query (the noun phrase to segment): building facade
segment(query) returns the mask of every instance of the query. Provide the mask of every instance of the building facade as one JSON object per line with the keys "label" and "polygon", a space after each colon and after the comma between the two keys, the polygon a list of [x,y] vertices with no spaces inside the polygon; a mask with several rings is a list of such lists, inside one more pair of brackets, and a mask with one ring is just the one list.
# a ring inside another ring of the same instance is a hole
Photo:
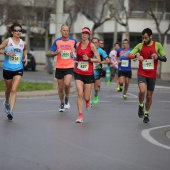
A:
{"label": "building facade", "polygon": [[[142,41],[141,33],[143,29],[148,27],[152,29],[153,33],[153,40],[159,41],[158,31],[156,27],[155,21],[153,19],[145,10],[148,2],[152,7],[154,13],[157,18],[161,18],[162,16],[161,22],[159,28],[163,35],[169,26],[170,14],[170,4],[168,0],[142,0],[144,1],[138,0],[135,1],[131,0],[122,0],[124,6],[128,13],[128,24],[130,47],[133,48],[137,44]],[[20,0],[20,8],[21,10],[23,5],[27,9],[32,11],[30,16],[28,15],[21,15],[19,19],[24,25],[26,31],[26,25],[24,17],[30,17],[31,22],[35,22],[34,27],[33,27],[35,32],[39,32],[40,30],[44,31],[44,23],[50,23],[51,19],[45,17],[45,13],[49,10],[55,10],[54,8],[55,0],[34,0],[30,1]],[[127,38],[126,35],[127,28],[119,24],[114,17],[107,21],[95,30],[94,35],[99,38],[104,40],[105,48],[108,54],[112,48],[115,41],[121,43],[124,38]],[[77,17],[76,21],[72,24],[71,35],[79,41],[81,38],[81,29],[86,26],[92,28],[94,24],[91,20],[87,19],[87,18],[82,12],[76,13]],[[46,62],[46,53],[43,49],[35,51],[37,62],[42,64]],[[5,18],[7,14],[7,1],[3,0],[0,0],[0,5],[4,7],[0,12],[0,18],[1,24]],[[168,31],[163,43],[165,50],[166,54],[170,54],[170,31]],[[169,65],[170,63],[170,59],[165,63],[163,63],[163,67],[161,69],[162,74],[170,74],[170,69]],[[5,33],[6,35],[7,26],[8,25],[2,24],[0,26],[0,43],[4,38]],[[55,30],[55,24],[54,22],[47,28]],[[8,0],[10,4],[14,3],[13,6],[14,7],[16,1],[12,0]],[[133,68],[137,68],[138,63],[132,63]],[[122,21],[126,20],[125,16],[120,13],[121,18],[122,16]],[[136,2],[136,3],[132,8],[129,2],[133,3]],[[110,0],[110,3],[113,3],[117,0]],[[25,37],[25,33],[22,33],[23,37]],[[56,35],[51,33],[53,37]],[[11,19],[15,21],[15,18]],[[35,28],[40,28],[36,30]]]}

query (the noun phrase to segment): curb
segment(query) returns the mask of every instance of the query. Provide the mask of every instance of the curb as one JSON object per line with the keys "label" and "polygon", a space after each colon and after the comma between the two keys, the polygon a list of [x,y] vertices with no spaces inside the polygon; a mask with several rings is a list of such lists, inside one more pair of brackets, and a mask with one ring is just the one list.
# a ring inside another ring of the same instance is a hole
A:
{"label": "curb", "polygon": [[[58,93],[57,89],[54,90],[40,91],[41,90],[37,91],[39,90],[33,91],[27,91],[21,92],[17,92],[17,97],[21,97],[19,98],[26,97],[26,98],[33,97],[44,96],[48,96],[57,95]],[[70,93],[72,93],[76,91],[77,90],[73,87],[70,88]],[[0,97],[5,97],[5,92],[0,92]]]}

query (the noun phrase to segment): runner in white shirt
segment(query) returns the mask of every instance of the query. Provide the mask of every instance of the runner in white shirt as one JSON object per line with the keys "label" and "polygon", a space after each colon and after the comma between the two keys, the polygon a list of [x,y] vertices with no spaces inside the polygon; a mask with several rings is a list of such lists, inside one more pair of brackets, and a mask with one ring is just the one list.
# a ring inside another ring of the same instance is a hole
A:
{"label": "runner in white shirt", "polygon": [[114,45],[114,49],[111,51],[109,55],[110,59],[110,71],[111,75],[110,80],[111,82],[114,78],[116,74],[116,90],[119,91],[119,86],[118,71],[118,67],[117,54],[117,50],[121,49],[120,48],[120,45],[117,41]]}

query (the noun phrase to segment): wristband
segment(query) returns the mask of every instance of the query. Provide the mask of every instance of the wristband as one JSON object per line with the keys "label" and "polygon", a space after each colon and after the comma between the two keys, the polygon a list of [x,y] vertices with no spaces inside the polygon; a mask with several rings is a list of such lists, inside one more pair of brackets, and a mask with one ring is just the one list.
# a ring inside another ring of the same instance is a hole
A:
{"label": "wristband", "polygon": [[166,56],[158,56],[158,60],[163,61],[161,62],[166,62],[167,60]]}
{"label": "wristband", "polygon": [[91,61],[91,58],[88,58],[88,61]]}
{"label": "wristband", "polygon": [[27,55],[23,56],[26,58],[27,58]]}
{"label": "wristband", "polygon": [[4,51],[4,55],[7,55],[7,52]]}

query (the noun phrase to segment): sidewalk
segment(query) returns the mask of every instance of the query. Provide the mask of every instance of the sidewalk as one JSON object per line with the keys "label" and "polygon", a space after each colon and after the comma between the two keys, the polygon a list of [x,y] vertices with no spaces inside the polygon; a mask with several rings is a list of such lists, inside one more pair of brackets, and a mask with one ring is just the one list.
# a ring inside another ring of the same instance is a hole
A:
{"label": "sidewalk", "polygon": [[[31,97],[44,96],[57,95],[58,93],[57,89],[53,89],[55,90],[41,91],[31,91],[17,92],[17,97],[23,97],[27,98]],[[162,77],[162,79],[157,79],[156,82],[156,86],[165,86],[170,87],[170,74],[163,74]],[[132,71],[132,78],[130,82],[131,83],[137,83],[137,71],[138,70],[134,69]],[[40,71],[44,71],[44,66],[42,65],[37,65],[37,70]],[[70,92],[72,93],[76,91],[76,88],[75,87],[71,87]],[[5,96],[4,92],[0,92],[0,97],[4,97]],[[105,77],[104,78],[103,76],[102,81],[105,81]]]}
{"label": "sidewalk", "polygon": [[[22,97],[27,98],[31,97],[46,96],[57,95],[58,93],[57,89],[53,90],[41,91],[36,90],[38,91],[29,91],[17,92],[17,97]],[[76,91],[74,87],[71,87],[70,92],[71,93],[75,92]],[[5,97],[5,92],[0,92],[0,97]]]}
{"label": "sidewalk", "polygon": [[[31,91],[17,92],[17,97],[23,97],[27,98],[31,97],[44,96],[57,95],[58,93],[57,89],[53,90],[41,91]],[[163,86],[170,87],[170,81],[162,80],[157,80],[156,82],[156,86]],[[134,83],[133,84],[137,83],[137,78],[132,78],[130,83]],[[71,87],[70,92],[71,93],[76,92],[76,88],[75,87]],[[0,92],[0,97],[4,97],[5,95],[4,93],[6,92]],[[103,78],[102,81],[105,81],[105,78]]]}

